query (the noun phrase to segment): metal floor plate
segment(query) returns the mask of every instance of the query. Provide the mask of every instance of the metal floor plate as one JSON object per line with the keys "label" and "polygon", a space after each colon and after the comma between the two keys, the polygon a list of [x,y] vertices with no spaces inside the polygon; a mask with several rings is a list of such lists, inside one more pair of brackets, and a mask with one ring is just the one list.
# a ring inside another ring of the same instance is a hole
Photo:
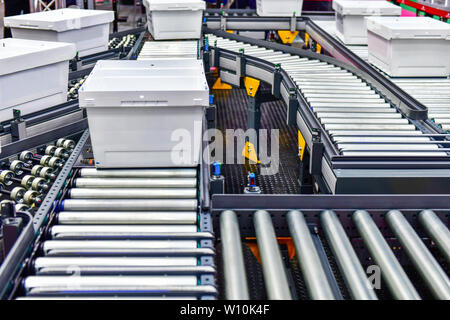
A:
{"label": "metal floor plate", "polygon": [[[280,148],[279,153],[280,162],[278,172],[272,175],[260,175],[257,166],[252,164],[225,164],[223,169],[223,173],[225,177],[225,189],[227,194],[242,194],[244,189],[247,184],[247,176],[249,171],[254,171],[257,175],[257,184],[261,189],[263,194],[294,194],[299,193],[298,182],[297,183],[298,175],[299,160],[297,154],[297,133],[296,128],[287,126],[285,122],[286,108],[282,101],[266,102],[261,105],[262,114],[261,119],[261,129],[279,129],[279,144]],[[217,107],[217,128],[223,132],[226,129],[247,129],[247,102],[248,100],[245,89],[234,88],[231,90],[213,90]],[[241,151],[237,151],[239,156]],[[237,156],[235,155],[235,163]]]}

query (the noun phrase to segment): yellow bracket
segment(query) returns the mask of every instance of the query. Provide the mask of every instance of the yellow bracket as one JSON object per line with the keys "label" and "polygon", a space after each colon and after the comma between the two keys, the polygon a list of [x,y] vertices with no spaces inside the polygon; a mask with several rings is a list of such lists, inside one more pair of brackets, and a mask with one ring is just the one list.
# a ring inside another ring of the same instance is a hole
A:
{"label": "yellow bracket", "polygon": [[219,77],[214,84],[212,88],[212,89],[219,90],[228,90],[232,89],[232,86],[228,84],[224,83],[222,83],[220,77]]}
{"label": "yellow bracket", "polygon": [[233,34],[235,32],[232,30],[226,30],[227,33],[229,33]]}
{"label": "yellow bracket", "polygon": [[255,148],[253,144],[247,141],[242,151],[242,156],[246,158],[255,163],[260,164],[260,162],[258,159],[257,154]]}
{"label": "yellow bracket", "polygon": [[300,161],[303,161],[303,158],[306,146],[306,142],[302,135],[300,131],[298,129],[298,155],[300,159]]}
{"label": "yellow bracket", "polygon": [[321,45],[317,43],[316,46],[316,53],[319,53],[320,54],[322,50],[322,49]]}
{"label": "yellow bracket", "polygon": [[297,36],[298,35],[298,31],[290,32],[292,31],[286,30],[278,30],[278,34],[280,38],[284,44],[292,44],[292,43]]}
{"label": "yellow bracket", "polygon": [[248,77],[245,77],[244,80],[244,84],[246,88],[247,94],[252,97],[255,97],[260,85],[260,80]]}
{"label": "yellow bracket", "polygon": [[308,33],[305,32],[305,36],[304,43],[305,41],[305,46],[308,47],[309,42],[309,38],[310,38]]}

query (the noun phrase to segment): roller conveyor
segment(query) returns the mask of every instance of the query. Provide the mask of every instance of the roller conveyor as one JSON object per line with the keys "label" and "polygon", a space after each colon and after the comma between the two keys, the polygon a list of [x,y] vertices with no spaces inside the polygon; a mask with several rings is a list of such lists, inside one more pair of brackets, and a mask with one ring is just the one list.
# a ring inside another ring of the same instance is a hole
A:
{"label": "roller conveyor", "polygon": [[[395,137],[390,131],[399,133],[406,136],[422,137],[422,133],[410,120],[406,118],[393,106],[388,103],[365,82],[347,70],[319,60],[301,58],[287,53],[279,52],[255,46],[209,34],[207,37],[209,45],[228,50],[238,52],[242,49],[246,55],[262,59],[280,65],[288,74],[302,93],[323,126],[328,132],[342,155],[351,156],[424,156],[428,157],[447,156],[446,150],[441,148],[429,138],[423,135],[424,141],[412,140],[407,144]],[[383,140],[364,139],[363,135],[383,136]],[[346,144],[339,139],[333,139],[342,134],[346,135]],[[355,110],[359,111],[348,118],[348,113]]]}
{"label": "roller conveyor", "polygon": [[[138,296],[142,298],[189,297],[200,299],[211,298],[216,295],[213,279],[215,269],[211,259],[215,253],[212,245],[206,246],[213,238],[212,232],[201,232],[197,204],[196,171],[191,169],[98,170],[88,168],[79,170],[80,177],[74,179],[73,187],[66,194],[74,199],[62,200],[55,218],[56,223],[49,227],[46,237],[39,246],[38,254],[32,261],[32,274],[23,280],[23,290],[26,297],[40,297],[51,298],[56,296],[74,298],[94,296],[96,292],[106,297]],[[72,206],[71,202],[84,205]],[[170,199],[164,199],[170,194]]]}
{"label": "roller conveyor", "polygon": [[[258,199],[225,196],[216,202],[217,207],[212,210],[221,217],[215,221],[220,226],[224,271],[233,268],[233,272],[224,273],[225,292],[234,292],[236,297],[245,297],[245,293],[239,285],[246,276],[245,269],[230,264],[240,260],[239,256],[228,262],[228,251],[240,252],[239,248],[240,244],[230,240],[231,234],[224,234],[226,225],[230,227],[230,219],[239,228],[240,233],[232,232],[234,238],[248,237],[254,231],[261,260],[267,297],[275,300],[285,291],[285,299],[294,295],[292,285],[287,283],[284,276],[289,269],[282,267],[283,260],[280,255],[276,237],[291,237],[296,249],[296,259],[299,264],[309,298],[314,300],[327,299],[342,299],[342,295],[347,291],[351,299],[362,300],[380,300],[380,289],[387,291],[392,298],[400,300],[430,299],[429,293],[435,299],[449,300],[450,290],[447,263],[449,250],[440,246],[442,254],[439,262],[427,238],[418,226],[426,218],[428,223],[427,231],[433,233],[433,237],[448,245],[448,239],[443,241],[449,234],[448,227],[443,227],[447,217],[430,210],[410,211],[384,209],[368,210],[348,209],[359,205],[359,199],[354,199],[354,203],[349,204],[349,200],[342,199],[342,202],[300,196],[290,199],[281,195],[279,199],[274,195],[264,203],[271,203],[271,209],[254,211],[264,205],[258,203]],[[376,287],[368,270],[374,265],[379,268],[384,288]],[[303,210],[287,209],[292,203],[307,208]],[[246,204],[232,211],[227,208],[232,204]],[[337,210],[316,209],[312,208],[332,206],[333,202]],[[334,260],[339,270],[329,268]],[[330,248],[330,254],[324,255],[324,247]],[[417,283],[419,277],[427,289]],[[386,199],[392,206],[396,199]],[[343,281],[345,285],[337,285],[337,281]],[[374,204],[365,203],[369,208]],[[401,258],[405,253],[408,259]],[[392,232],[386,230],[386,224]],[[266,270],[271,270],[271,277]]]}
{"label": "roller conveyor", "polygon": [[[375,66],[372,66],[382,73],[402,89],[423,104],[429,109],[428,114],[429,118],[439,125],[443,130],[445,132],[450,132],[450,105],[449,101],[450,95],[450,79],[446,78],[406,78],[390,77]],[[313,22],[337,40],[340,41],[336,34],[336,24],[334,20],[317,20]],[[344,45],[350,50],[366,62],[369,62],[368,45],[346,45],[341,42]]]}

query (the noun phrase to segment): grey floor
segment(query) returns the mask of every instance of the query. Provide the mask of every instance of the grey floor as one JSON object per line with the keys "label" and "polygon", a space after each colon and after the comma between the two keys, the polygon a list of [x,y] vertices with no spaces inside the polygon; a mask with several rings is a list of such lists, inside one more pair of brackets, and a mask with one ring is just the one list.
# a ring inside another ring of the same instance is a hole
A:
{"label": "grey floor", "polygon": [[[132,5],[119,5],[119,16],[128,17],[127,22],[119,23],[118,29],[121,31],[136,27],[136,23],[133,22],[134,6]],[[0,38],[4,37],[3,36],[3,25],[4,11],[3,2],[0,0]],[[105,1],[103,4],[97,4],[96,8],[100,10],[112,10],[112,6],[110,2]],[[140,9],[141,8],[137,7],[136,12],[136,22],[140,18],[145,17],[140,13]]]}

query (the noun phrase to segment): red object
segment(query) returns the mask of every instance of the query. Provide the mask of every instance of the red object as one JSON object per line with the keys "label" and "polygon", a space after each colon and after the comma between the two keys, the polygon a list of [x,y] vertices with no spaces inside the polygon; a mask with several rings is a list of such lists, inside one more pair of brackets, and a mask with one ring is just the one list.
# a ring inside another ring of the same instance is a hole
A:
{"label": "red object", "polygon": [[450,19],[450,12],[442,10],[428,6],[410,1],[411,0],[395,0],[393,1],[399,4],[403,4],[416,9],[423,12],[434,15],[444,18]]}

